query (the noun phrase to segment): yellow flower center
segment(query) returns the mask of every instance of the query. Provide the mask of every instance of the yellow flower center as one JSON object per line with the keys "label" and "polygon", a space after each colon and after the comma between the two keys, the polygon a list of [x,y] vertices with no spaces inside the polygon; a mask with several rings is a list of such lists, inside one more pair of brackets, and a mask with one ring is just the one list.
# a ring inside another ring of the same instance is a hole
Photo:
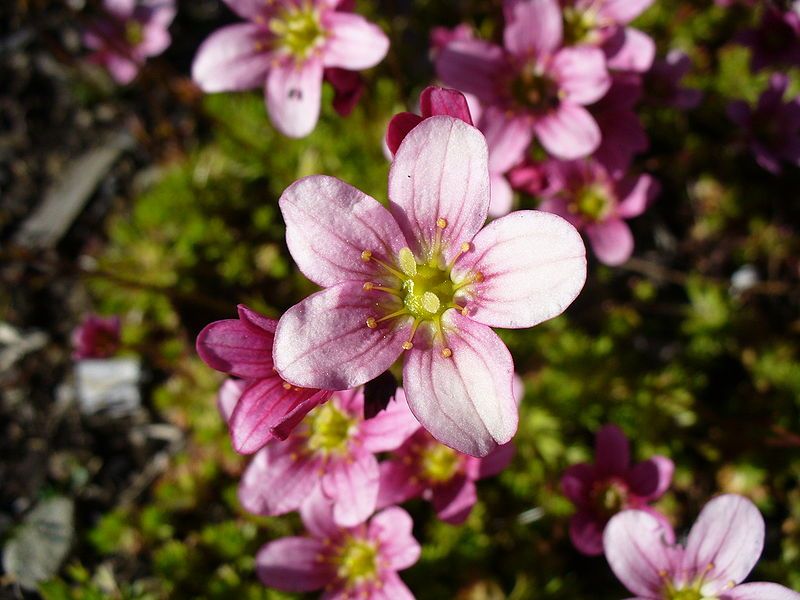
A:
{"label": "yellow flower center", "polygon": [[592,491],[592,498],[595,509],[599,514],[609,518],[622,510],[627,506],[628,496],[627,488],[623,485],[616,482],[612,481],[607,483],[601,484]]}
{"label": "yellow flower center", "polygon": [[580,10],[574,7],[568,7],[563,10],[564,30],[564,41],[566,46],[578,45],[584,43],[595,43],[594,34],[599,25],[596,13],[590,10]]}
{"label": "yellow flower center", "polygon": [[309,414],[309,438],[307,444],[311,450],[321,452],[325,454],[342,453],[347,450],[347,443],[350,437],[355,420],[335,406],[333,400],[317,408]]}
{"label": "yellow flower center", "polygon": [[363,539],[351,538],[345,542],[339,555],[339,563],[338,576],[350,586],[359,584],[376,577],[378,570],[378,553],[375,544]]}
{"label": "yellow flower center", "polygon": [[126,23],[124,34],[126,42],[131,46],[137,46],[144,41],[144,30],[142,25],[139,21],[131,20]]}
{"label": "yellow flower center", "polygon": [[561,101],[561,94],[557,83],[545,74],[540,65],[534,61],[523,66],[516,78],[511,81],[510,92],[515,103],[521,108],[540,114],[545,114],[557,108]]}
{"label": "yellow flower center", "polygon": [[609,213],[613,205],[612,199],[603,186],[594,184],[586,186],[578,192],[573,202],[569,204],[569,210],[580,215],[586,219],[593,222],[603,220]]}
{"label": "yellow flower center", "polygon": [[458,453],[454,450],[442,444],[436,443],[422,450],[419,459],[420,470],[423,476],[431,483],[444,483],[451,480],[456,474],[460,465],[460,458]]}
{"label": "yellow flower center", "polygon": [[277,46],[283,49],[288,53],[298,59],[306,59],[318,47],[325,41],[326,32],[322,26],[319,13],[313,6],[304,5],[295,7],[288,7],[280,11],[277,16],[270,20],[269,28],[277,39]]}

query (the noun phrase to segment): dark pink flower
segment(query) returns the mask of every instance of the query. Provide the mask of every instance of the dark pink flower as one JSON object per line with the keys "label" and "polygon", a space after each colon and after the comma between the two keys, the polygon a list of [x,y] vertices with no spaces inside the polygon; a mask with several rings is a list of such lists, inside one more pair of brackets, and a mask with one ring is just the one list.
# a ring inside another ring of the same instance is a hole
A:
{"label": "dark pink flower", "polygon": [[580,552],[589,555],[599,555],[603,553],[603,532],[610,518],[620,511],[627,509],[638,509],[647,511],[657,522],[665,521],[665,517],[647,505],[661,497],[670,486],[674,469],[672,461],[662,456],[654,456],[646,461],[631,465],[629,443],[622,431],[616,425],[606,425],[596,435],[595,462],[574,465],[566,470],[561,481],[562,491],[576,505],[577,511],[570,521],[570,536],[573,543]]}
{"label": "dark pink flower", "polygon": [[273,123],[278,130],[290,137],[304,137],[314,129],[319,116],[324,69],[333,67],[350,71],[359,71],[377,65],[387,53],[389,41],[379,27],[330,0],[312,0],[300,3],[293,0],[276,0],[267,2],[252,0],[225,0],[231,9],[249,22],[224,27],[212,34],[200,47],[192,67],[192,77],[205,92],[237,91],[264,87],[268,112]]}
{"label": "dark pink flower", "polygon": [[703,98],[700,90],[681,87],[681,80],[691,71],[692,65],[690,58],[683,52],[679,50],[671,50],[665,58],[656,60],[649,72],[645,75],[644,84],[648,100],[653,104],[678,108],[684,110],[695,108]]}
{"label": "dark pink flower", "polygon": [[310,412],[285,441],[272,440],[256,455],[244,474],[239,489],[239,498],[244,508],[255,514],[280,515],[298,509],[315,488],[321,486],[323,493],[334,503],[333,514],[336,523],[345,526],[352,526],[362,522],[375,511],[379,488],[379,468],[375,453],[394,450],[401,446],[419,426],[408,407],[401,389],[385,409],[369,420],[364,420],[364,397],[360,390],[335,392],[330,401]]}
{"label": "dark pink flower", "polygon": [[557,214],[568,220],[578,229],[585,232],[598,259],[605,264],[614,266],[624,263],[632,254],[634,246],[633,236],[625,220],[641,215],[658,193],[658,184],[648,175],[620,179],[612,177],[604,166],[592,158],[574,161],[551,161],[545,166],[548,186],[542,193],[544,200],[540,206],[541,210]]}
{"label": "dark pink flower", "polygon": [[389,175],[390,209],[336,178],[311,176],[292,184],[279,200],[286,226],[287,246],[303,274],[325,289],[288,310],[279,321],[275,337],[275,365],[284,379],[300,386],[346,389],[361,385],[382,374],[404,353],[403,386],[411,409],[422,425],[444,444],[474,456],[486,456],[496,445],[508,442],[516,431],[518,415],[512,391],[513,363],[509,351],[490,327],[527,328],[560,314],[580,292],[586,276],[585,248],[576,230],[561,218],[537,211],[519,211],[494,221],[484,228],[489,202],[488,152],[483,134],[463,121],[445,116],[434,116],[417,125],[400,144]]}
{"label": "dark pink flower", "polygon": [[121,322],[119,316],[103,317],[96,315],[88,315],[81,324],[72,333],[71,339],[73,348],[72,359],[101,358],[107,358],[112,356],[119,350]]}
{"label": "dark pink flower", "polygon": [[172,43],[168,29],[176,13],[175,0],[103,0],[105,15],[94,20],[84,33],[83,41],[86,46],[94,51],[89,57],[90,61],[105,67],[117,82],[124,85],[132,81],[147,58],[161,54]]}
{"label": "dark pink flower", "polygon": [[234,449],[243,454],[253,454],[271,439],[284,439],[309,411],[328,399],[331,392],[318,389],[302,389],[285,382],[274,369],[272,355],[274,334],[277,321],[263,316],[242,305],[238,306],[239,318],[214,322],[204,328],[197,337],[196,348],[201,359],[211,368],[245,380],[246,384],[225,383],[219,400],[223,416],[231,402],[233,386],[245,386],[230,415],[229,426]]}
{"label": "dark pink flower", "polygon": [[534,135],[549,153],[562,159],[573,159],[591,154],[600,145],[601,135],[597,124],[584,106],[594,103],[606,93],[610,85],[604,53],[599,49],[589,46],[563,48],[563,22],[558,0],[507,0],[505,4],[505,46],[501,47],[479,40],[456,40],[449,43],[438,55],[436,62],[438,74],[445,84],[474,95],[489,109],[484,117],[490,122],[483,129],[496,132],[510,148],[519,149],[516,157],[505,152],[501,155],[512,165],[520,162]]}
{"label": "dark pink flower", "polygon": [[358,598],[377,600],[413,600],[413,596],[396,573],[413,565],[419,559],[421,548],[412,535],[413,520],[402,508],[390,507],[376,514],[369,522],[348,528],[338,527],[333,518],[333,508],[320,493],[315,493],[302,505],[301,516],[308,533],[306,537],[287,537],[270,542],[261,548],[256,558],[256,572],[266,586],[289,592],[307,592],[325,588],[323,598],[327,600],[344,600]]}
{"label": "dark pink flower", "polygon": [[480,459],[459,452],[440,443],[421,427],[412,437],[393,453],[391,459],[380,464],[380,490],[378,498],[378,508],[401,503],[420,496],[433,503],[439,518],[452,524],[462,523],[468,516],[477,500],[476,480],[493,476],[504,470],[513,457],[515,447],[510,443],[499,446],[484,458]]}
{"label": "dark pink flower", "polygon": [[364,91],[364,84],[363,79],[358,72],[337,68],[331,67],[324,70],[324,80],[331,84],[334,90],[333,108],[340,116],[347,117],[352,111],[358,103]]}
{"label": "dark pink flower", "polygon": [[773,174],[779,174],[782,170],[781,162],[786,162],[796,166],[800,164],[800,97],[784,102],[783,98],[789,83],[787,75],[777,73],[772,75],[767,89],[762,93],[756,107],[752,109],[745,101],[736,101],[729,104],[727,111],[731,120],[743,129],[744,135],[749,143],[759,165]]}
{"label": "dark pink flower", "polygon": [[561,0],[564,18],[564,35],[567,45],[592,45],[602,48],[606,55],[608,67],[614,70],[644,73],[651,67],[655,54],[655,42],[648,36],[639,30],[626,26],[653,4],[654,0]]}
{"label": "dark pink flower", "polygon": [[669,524],[649,513],[637,510],[625,511],[613,517],[607,526],[603,537],[606,557],[615,575],[638,600],[800,600],[800,594],[774,583],[754,583],[740,584],[755,566],[762,551],[764,542],[764,521],[755,505],[743,496],[723,495],[712,500],[705,506],[689,534],[684,547],[675,543],[675,534]]}
{"label": "dark pink flower", "polygon": [[739,42],[751,49],[751,67],[757,71],[767,68],[785,66],[800,66],[800,14],[794,10],[783,10],[765,1],[761,22],[757,28],[745,31],[737,38]]}

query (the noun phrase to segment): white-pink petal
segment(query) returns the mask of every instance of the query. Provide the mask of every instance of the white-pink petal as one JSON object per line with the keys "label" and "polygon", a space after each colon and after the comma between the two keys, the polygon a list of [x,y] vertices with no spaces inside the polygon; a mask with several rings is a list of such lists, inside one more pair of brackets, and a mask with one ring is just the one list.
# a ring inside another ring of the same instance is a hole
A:
{"label": "white-pink petal", "polygon": [[270,542],[261,548],[256,557],[256,572],[264,585],[288,592],[306,592],[322,588],[334,579],[335,573],[329,564],[318,559],[328,550],[323,542],[315,539],[302,537],[287,537]]}
{"label": "white-pink petal", "polygon": [[591,104],[601,99],[608,91],[611,85],[611,78],[606,68],[606,60],[603,52],[599,49],[588,46],[566,47],[555,55],[552,65],[552,72],[558,82],[560,89],[565,95],[565,100],[571,103],[583,105]]}
{"label": "white-pink petal", "polygon": [[605,47],[609,55],[607,59],[607,65],[609,69],[621,71],[628,71],[636,73],[646,73],[652,67],[656,52],[656,45],[651,37],[639,30],[632,28],[625,28],[620,31],[620,39],[612,39]]}
{"label": "white-pink petal", "polygon": [[406,569],[416,563],[420,555],[421,549],[418,543],[412,536],[413,522],[409,514],[403,509],[396,507],[389,507],[375,515],[370,521],[368,528],[368,538],[379,541],[380,547],[380,555],[389,562],[389,568],[394,571]]}
{"label": "white-pink petal", "polygon": [[783,586],[772,583],[749,583],[736,587],[722,596],[721,600],[800,600],[800,593],[791,590]]}
{"label": "white-pink petal", "polygon": [[637,17],[653,4],[655,0],[603,0],[598,3],[598,14],[608,20],[620,24],[626,24]]}
{"label": "white-pink petal", "polygon": [[263,47],[270,35],[266,29],[253,23],[241,23],[224,27],[211,34],[201,45],[196,54],[192,67],[192,79],[207,93],[227,91],[240,91],[263,87],[270,67],[271,55]]}
{"label": "white-pink petal", "polygon": [[323,77],[323,65],[319,57],[314,57],[300,64],[287,60],[271,67],[266,82],[266,96],[267,108],[272,122],[278,131],[289,137],[296,138],[304,137],[312,132],[318,120],[321,106],[321,92]]}
{"label": "white-pink petal", "polygon": [[540,142],[551,155],[566,160],[572,160],[590,155],[600,146],[602,134],[593,116],[582,106],[564,102],[558,108],[537,120],[534,125],[534,130]]}
{"label": "white-pink petal", "polygon": [[618,218],[610,218],[605,221],[590,224],[586,226],[586,233],[590,241],[593,250],[598,259],[603,263],[610,266],[617,266],[626,262],[633,253],[634,241],[630,228],[624,221]]}
{"label": "white-pink petal", "polygon": [[368,21],[361,16],[353,13],[330,11],[323,16],[323,26],[328,30],[328,35],[323,52],[323,62],[326,67],[336,67],[357,71],[373,67],[382,61],[386,55],[389,47],[389,39],[378,26]]}
{"label": "white-pink petal", "polygon": [[353,527],[364,522],[375,511],[379,488],[379,469],[377,459],[370,453],[365,452],[358,455],[344,457],[340,460],[334,459],[328,463],[325,474],[322,478],[322,487],[324,494],[333,501],[333,518],[335,523],[343,527]]}
{"label": "white-pink petal", "polygon": [[562,43],[563,33],[563,21],[561,8],[557,0],[514,0],[506,3],[504,14],[506,22],[504,33],[504,41],[506,49],[513,54],[525,59],[532,57],[542,58],[550,55],[555,52]]}

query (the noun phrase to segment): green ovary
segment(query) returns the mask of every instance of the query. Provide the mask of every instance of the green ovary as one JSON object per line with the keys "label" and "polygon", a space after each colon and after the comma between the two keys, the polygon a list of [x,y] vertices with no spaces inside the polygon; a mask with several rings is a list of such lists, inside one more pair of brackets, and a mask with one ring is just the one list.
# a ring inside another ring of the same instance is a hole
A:
{"label": "green ovary", "polygon": [[715,599],[703,596],[697,589],[681,589],[679,590],[668,591],[665,596],[665,600],[713,600]]}
{"label": "green ovary", "polygon": [[332,402],[328,402],[313,413],[310,419],[310,434],[307,446],[312,450],[327,453],[339,453],[346,450],[354,420],[336,407]]}
{"label": "green ovary", "polygon": [[439,444],[435,444],[423,450],[420,456],[420,468],[423,476],[429,481],[435,483],[443,483],[449,481],[457,473],[460,462],[457,452],[446,446]]}
{"label": "green ovary", "polygon": [[573,45],[590,42],[592,35],[598,24],[595,15],[589,11],[583,11],[573,8],[565,8],[563,13],[564,21],[564,38],[567,45]]}
{"label": "green ovary", "polygon": [[278,39],[278,45],[297,58],[304,59],[317,47],[321,44],[325,37],[325,31],[320,22],[319,14],[312,8],[294,8],[285,10],[269,22],[269,27]]}
{"label": "green ovary", "polygon": [[340,554],[339,571],[339,576],[350,584],[356,584],[374,578],[377,574],[378,569],[377,564],[377,550],[375,545],[365,540],[355,539],[350,539],[344,546]]}
{"label": "green ovary", "polygon": [[142,25],[139,21],[128,21],[125,26],[125,39],[130,46],[137,46],[144,41],[144,31]]}
{"label": "green ovary", "polygon": [[578,194],[573,205],[576,212],[591,221],[598,221],[603,219],[609,213],[612,203],[611,199],[606,191],[602,187],[594,185],[583,188]]}
{"label": "green ovary", "polygon": [[426,320],[442,314],[448,308],[452,306],[455,290],[448,273],[441,269],[425,265],[417,265],[416,274],[403,282],[404,304],[409,313],[417,319]]}

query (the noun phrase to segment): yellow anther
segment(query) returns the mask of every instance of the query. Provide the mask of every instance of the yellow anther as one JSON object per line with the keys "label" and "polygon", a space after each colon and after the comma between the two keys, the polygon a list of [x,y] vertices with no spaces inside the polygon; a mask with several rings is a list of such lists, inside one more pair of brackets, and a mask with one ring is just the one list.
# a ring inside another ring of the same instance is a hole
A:
{"label": "yellow anther", "polygon": [[368,250],[364,250],[361,254],[361,260],[368,263],[372,256],[372,252]]}
{"label": "yellow anther", "polygon": [[285,381],[282,385],[284,389],[289,390],[293,387],[292,386],[290,383],[286,382]]}
{"label": "yellow anther", "polygon": [[446,219],[442,217],[439,217],[436,222],[437,227],[441,229],[445,229],[448,225],[448,223]]}
{"label": "yellow anther", "polygon": [[401,269],[406,276],[413,277],[417,275],[417,265],[416,260],[412,252],[409,248],[405,247],[400,250],[398,257]]}
{"label": "yellow anther", "polygon": [[362,287],[364,291],[370,291],[374,289],[375,285],[371,282],[365,282]]}
{"label": "yellow anther", "polygon": [[441,356],[444,358],[450,358],[452,355],[452,350],[446,347],[441,350]]}
{"label": "yellow anther", "polygon": [[460,313],[461,311],[462,316],[469,316],[469,311],[466,305],[465,307],[462,307]]}
{"label": "yellow anther", "polygon": [[405,341],[404,343],[403,341],[402,348],[405,350],[411,350],[413,347],[413,343],[410,341]]}
{"label": "yellow anther", "polygon": [[468,242],[463,242],[460,249],[462,253],[465,253],[471,250],[471,244]]}
{"label": "yellow anther", "polygon": [[441,303],[439,297],[435,293],[431,292],[425,292],[422,297],[422,305],[425,310],[432,314],[435,314],[439,311]]}
{"label": "yellow anther", "polygon": [[375,318],[374,317],[371,317],[367,318],[366,323],[367,327],[371,329],[376,329],[377,327],[377,322]]}
{"label": "yellow anther", "polygon": [[475,272],[473,280],[476,282],[480,282],[484,281],[484,276],[482,272],[478,271],[476,272]]}

